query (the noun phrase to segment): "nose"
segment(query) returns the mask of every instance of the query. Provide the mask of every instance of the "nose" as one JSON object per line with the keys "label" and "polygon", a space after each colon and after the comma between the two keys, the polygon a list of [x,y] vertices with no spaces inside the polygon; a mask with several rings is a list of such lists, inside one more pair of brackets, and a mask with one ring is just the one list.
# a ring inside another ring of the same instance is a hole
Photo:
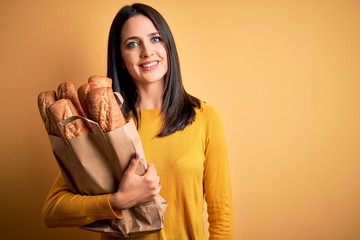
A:
{"label": "nose", "polygon": [[154,56],[154,46],[150,43],[143,43],[142,45],[141,54],[141,58],[147,58],[152,56],[153,54]]}

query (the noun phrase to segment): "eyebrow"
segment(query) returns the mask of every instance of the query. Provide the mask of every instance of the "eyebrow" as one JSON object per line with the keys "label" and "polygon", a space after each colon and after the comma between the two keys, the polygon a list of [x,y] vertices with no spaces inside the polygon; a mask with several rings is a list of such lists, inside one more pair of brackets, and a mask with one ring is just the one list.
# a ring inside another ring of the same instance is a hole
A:
{"label": "eyebrow", "polygon": [[[127,38],[122,42],[125,43],[130,40],[136,40],[140,38],[136,36],[132,36]],[[149,37],[153,36],[160,35],[160,32],[156,31],[158,32],[154,32],[147,35]]]}

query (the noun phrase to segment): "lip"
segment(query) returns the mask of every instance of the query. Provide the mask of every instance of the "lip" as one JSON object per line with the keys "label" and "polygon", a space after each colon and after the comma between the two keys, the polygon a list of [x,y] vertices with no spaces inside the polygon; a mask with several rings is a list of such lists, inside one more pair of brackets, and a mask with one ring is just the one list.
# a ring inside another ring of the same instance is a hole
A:
{"label": "lip", "polygon": [[150,71],[156,68],[157,68],[157,67],[159,63],[159,61],[158,60],[154,60],[152,61],[148,61],[141,64],[140,65],[141,68],[147,71]]}

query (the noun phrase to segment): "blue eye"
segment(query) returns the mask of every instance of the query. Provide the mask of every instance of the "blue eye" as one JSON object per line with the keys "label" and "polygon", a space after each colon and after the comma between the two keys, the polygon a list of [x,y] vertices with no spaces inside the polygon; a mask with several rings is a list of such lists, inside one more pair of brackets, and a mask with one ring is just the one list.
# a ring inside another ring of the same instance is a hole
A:
{"label": "blue eye", "polygon": [[137,42],[131,42],[127,44],[127,48],[134,48],[139,45]]}
{"label": "blue eye", "polygon": [[162,41],[161,37],[154,37],[151,39],[153,43],[154,41],[155,43],[160,42]]}

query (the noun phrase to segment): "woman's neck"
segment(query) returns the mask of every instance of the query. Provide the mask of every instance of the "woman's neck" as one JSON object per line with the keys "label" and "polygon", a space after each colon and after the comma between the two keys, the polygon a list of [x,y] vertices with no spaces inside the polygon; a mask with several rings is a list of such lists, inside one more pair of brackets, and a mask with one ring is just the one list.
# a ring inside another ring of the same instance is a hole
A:
{"label": "woman's neck", "polygon": [[140,95],[139,109],[142,110],[156,109],[160,109],[162,106],[163,87],[156,84],[150,84],[143,86],[145,85],[138,86],[138,90]]}

